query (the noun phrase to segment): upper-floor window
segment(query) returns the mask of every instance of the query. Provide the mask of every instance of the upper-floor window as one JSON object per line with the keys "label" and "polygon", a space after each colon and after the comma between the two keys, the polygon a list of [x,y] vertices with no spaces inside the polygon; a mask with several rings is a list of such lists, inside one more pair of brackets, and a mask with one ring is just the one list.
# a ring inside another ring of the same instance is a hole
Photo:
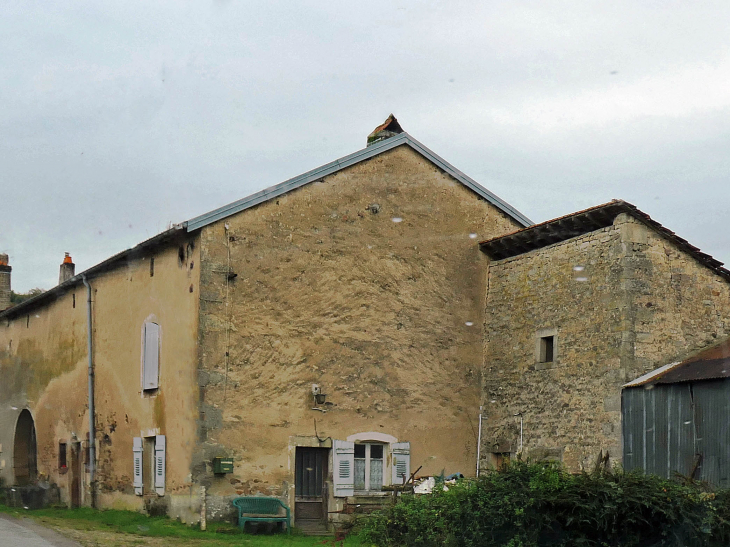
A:
{"label": "upper-floor window", "polygon": [[554,347],[555,337],[553,336],[545,336],[540,338],[540,362],[545,363],[550,363],[554,361],[554,353],[555,345]]}
{"label": "upper-floor window", "polygon": [[158,324],[151,322],[145,322],[144,327],[144,334],[143,338],[144,342],[142,369],[142,389],[145,391],[151,391],[159,388],[159,360],[160,338],[160,328]]}
{"label": "upper-floor window", "polygon": [[556,365],[559,359],[558,336],[558,329],[554,327],[552,328],[544,328],[537,331],[536,335],[535,358],[536,363],[539,368],[549,368]]}

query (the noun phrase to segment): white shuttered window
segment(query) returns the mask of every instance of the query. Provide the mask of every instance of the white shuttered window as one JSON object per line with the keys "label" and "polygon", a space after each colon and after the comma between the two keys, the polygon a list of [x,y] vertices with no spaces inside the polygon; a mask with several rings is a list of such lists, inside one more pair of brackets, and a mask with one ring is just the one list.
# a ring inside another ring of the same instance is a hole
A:
{"label": "white shuttered window", "polygon": [[144,339],[143,362],[142,366],[143,370],[142,376],[143,382],[143,390],[151,390],[158,389],[159,385],[159,340],[160,328],[158,324],[147,321],[144,325]]}
{"label": "white shuttered window", "polygon": [[401,442],[390,444],[393,464],[392,475],[392,483],[395,485],[400,485],[410,478],[410,442]]}
{"label": "white shuttered window", "polygon": [[155,439],[155,454],[154,465],[155,481],[154,481],[156,493],[160,496],[164,496],[165,492],[165,475],[166,471],[165,467],[166,443],[166,437],[163,435],[157,435]]}
{"label": "white shuttered window", "polygon": [[354,442],[337,440],[333,440],[333,471],[334,493],[335,497],[346,497],[354,495]]}
{"label": "white shuttered window", "polygon": [[143,463],[142,456],[143,458],[142,437],[133,437],[133,485],[135,490],[135,494],[140,496],[143,495]]}

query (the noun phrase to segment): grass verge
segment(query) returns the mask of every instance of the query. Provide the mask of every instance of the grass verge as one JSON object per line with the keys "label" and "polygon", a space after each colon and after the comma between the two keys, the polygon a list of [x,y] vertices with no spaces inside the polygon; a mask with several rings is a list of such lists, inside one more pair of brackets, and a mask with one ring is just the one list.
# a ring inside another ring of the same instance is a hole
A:
{"label": "grass verge", "polygon": [[[243,534],[235,526],[225,523],[209,523],[207,531],[202,531],[195,527],[186,525],[165,517],[150,517],[133,511],[56,508],[49,508],[37,510],[26,510],[0,505],[0,512],[20,518],[30,518],[55,530],[87,547],[95,547],[101,545],[108,547],[151,546],[174,545],[178,547],[225,547],[233,545],[244,545],[252,547],[272,547],[276,546],[307,547],[321,547],[325,545],[332,545],[332,538],[303,536],[294,530],[292,535],[282,534]],[[345,542],[346,547],[355,547],[361,545],[357,537],[349,537]]]}

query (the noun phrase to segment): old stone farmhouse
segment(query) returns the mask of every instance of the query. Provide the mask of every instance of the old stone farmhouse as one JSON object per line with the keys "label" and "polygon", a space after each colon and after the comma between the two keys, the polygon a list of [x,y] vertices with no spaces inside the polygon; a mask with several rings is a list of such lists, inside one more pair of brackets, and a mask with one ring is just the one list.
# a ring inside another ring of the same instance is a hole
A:
{"label": "old stone farmhouse", "polygon": [[[621,461],[620,386],[676,356],[688,354],[730,333],[730,272],[628,203],[615,202],[537,225],[408,135],[392,117],[372,133],[365,149],[181,224],[76,275],[68,256],[57,287],[0,313],[0,476],[5,484],[44,483],[58,485],[63,502],[164,512],[192,523],[200,519],[204,486],[207,518],[226,517],[235,495],[277,495],[291,507],[297,526],[321,528],[351,508],[382,499],[385,489],[420,468],[419,475],[460,472],[469,475],[518,452],[561,459],[573,470],[589,464],[601,450]],[[0,263],[0,302],[9,289],[10,263]]]}

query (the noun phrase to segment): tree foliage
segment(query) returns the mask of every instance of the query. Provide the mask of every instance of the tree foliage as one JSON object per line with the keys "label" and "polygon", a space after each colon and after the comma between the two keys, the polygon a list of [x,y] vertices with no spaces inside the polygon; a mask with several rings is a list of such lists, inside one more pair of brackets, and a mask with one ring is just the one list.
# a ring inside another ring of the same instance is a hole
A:
{"label": "tree foliage", "polygon": [[17,293],[11,290],[11,304],[15,305],[23,302],[46,291],[39,288],[35,288],[30,290],[26,293]]}

